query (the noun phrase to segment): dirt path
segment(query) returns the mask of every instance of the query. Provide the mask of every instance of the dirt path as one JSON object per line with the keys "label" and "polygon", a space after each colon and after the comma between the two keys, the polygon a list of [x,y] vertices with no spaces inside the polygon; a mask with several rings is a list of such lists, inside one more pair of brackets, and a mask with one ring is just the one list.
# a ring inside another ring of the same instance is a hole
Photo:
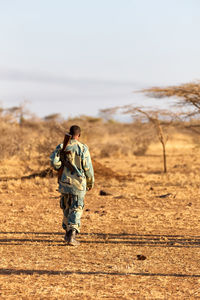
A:
{"label": "dirt path", "polygon": [[[73,248],[65,245],[61,225],[62,213],[59,207],[59,195],[56,191],[57,186],[55,178],[35,178],[22,181],[18,180],[0,183],[1,194],[0,198],[1,210],[0,253],[1,260],[0,267],[0,277],[1,299],[132,299],[191,299],[200,298],[200,235],[199,231],[200,221],[200,204],[199,189],[200,175],[198,167],[199,153],[195,152],[190,155],[171,156],[169,163],[170,172],[165,176],[160,172],[161,166],[161,158],[152,154],[131,161],[127,158],[117,165],[115,161],[100,161],[117,172],[122,172],[126,176],[121,179],[97,176],[96,184],[94,190],[87,194],[84,214],[82,220],[82,231],[79,237],[81,244],[80,248]],[[103,190],[111,194],[106,196],[98,193]],[[125,178],[129,171],[132,177],[132,181]],[[126,169],[131,164],[133,168]],[[137,258],[145,258],[143,261]],[[195,165],[191,162],[197,161]]]}

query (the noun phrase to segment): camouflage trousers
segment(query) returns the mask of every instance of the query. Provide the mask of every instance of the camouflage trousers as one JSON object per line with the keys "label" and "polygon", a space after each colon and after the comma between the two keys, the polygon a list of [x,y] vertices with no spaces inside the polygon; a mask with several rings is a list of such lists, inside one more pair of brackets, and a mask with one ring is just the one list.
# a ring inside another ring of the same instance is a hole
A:
{"label": "camouflage trousers", "polygon": [[83,211],[84,203],[84,199],[79,197],[79,196],[67,193],[68,194],[62,194],[60,200],[60,206],[63,211],[63,219],[62,226],[64,230],[68,231],[74,228],[76,229],[79,234],[80,230],[81,222],[81,218]]}

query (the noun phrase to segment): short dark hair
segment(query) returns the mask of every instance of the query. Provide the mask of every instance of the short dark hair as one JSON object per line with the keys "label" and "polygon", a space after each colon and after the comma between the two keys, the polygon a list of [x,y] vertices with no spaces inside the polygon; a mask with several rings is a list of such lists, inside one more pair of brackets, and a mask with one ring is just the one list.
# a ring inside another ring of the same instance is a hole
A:
{"label": "short dark hair", "polygon": [[70,127],[70,129],[69,133],[73,136],[77,136],[81,134],[81,128],[79,126],[75,125],[74,125]]}

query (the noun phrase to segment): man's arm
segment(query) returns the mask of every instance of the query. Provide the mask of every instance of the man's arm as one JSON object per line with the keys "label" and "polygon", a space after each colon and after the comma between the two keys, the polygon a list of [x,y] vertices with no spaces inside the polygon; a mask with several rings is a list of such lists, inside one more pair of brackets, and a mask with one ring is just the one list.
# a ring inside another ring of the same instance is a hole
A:
{"label": "man's arm", "polygon": [[50,158],[51,165],[55,170],[59,170],[62,164],[61,160],[60,159],[60,151],[62,148],[62,144],[59,144],[53,152],[51,153]]}
{"label": "man's arm", "polygon": [[94,172],[93,168],[90,154],[88,149],[87,147],[85,153],[84,151],[83,164],[83,168],[86,178],[87,186],[87,190],[91,190],[93,188],[94,184]]}

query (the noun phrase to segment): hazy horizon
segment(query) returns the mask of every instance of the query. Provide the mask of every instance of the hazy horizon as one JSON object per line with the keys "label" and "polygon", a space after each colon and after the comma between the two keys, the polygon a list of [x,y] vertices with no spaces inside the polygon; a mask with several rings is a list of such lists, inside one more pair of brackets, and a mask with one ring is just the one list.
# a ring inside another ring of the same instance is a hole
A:
{"label": "hazy horizon", "polygon": [[1,2],[0,7],[0,85],[0,103],[4,108],[18,105],[25,100],[29,101],[28,108],[41,117],[54,113],[60,113],[65,116],[71,116],[87,114],[97,116],[100,109],[133,103],[147,106],[158,105],[166,105],[163,101],[148,99],[144,95],[133,92],[151,86],[165,86],[194,81],[200,79],[200,60],[198,60],[200,49],[200,43],[198,38],[198,29],[200,25],[199,13],[200,3],[196,0],[161,1],[157,0],[114,0],[97,2],[91,0],[77,1],[60,0],[59,5],[52,0],[36,1],[29,1],[21,0],[16,2],[12,1]]}

